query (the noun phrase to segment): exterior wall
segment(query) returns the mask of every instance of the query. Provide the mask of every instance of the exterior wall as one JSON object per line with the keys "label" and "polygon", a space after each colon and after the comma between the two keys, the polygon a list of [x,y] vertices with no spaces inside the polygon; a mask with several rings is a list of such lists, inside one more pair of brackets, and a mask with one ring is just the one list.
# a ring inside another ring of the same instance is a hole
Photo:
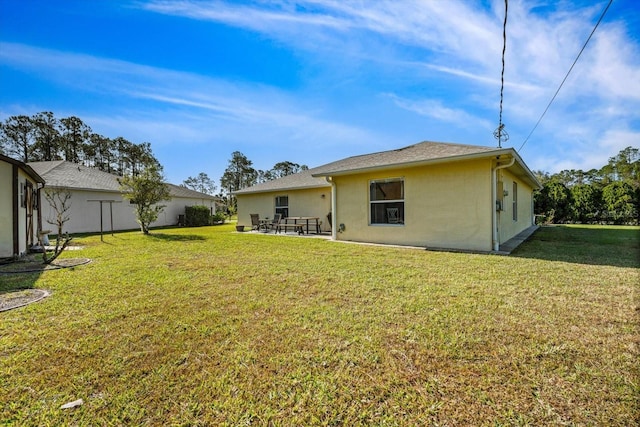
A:
{"label": "exterior wall", "polygon": [[[119,193],[75,190],[70,190],[71,196],[69,202],[70,208],[68,212],[69,219],[63,227],[63,232],[72,234],[77,233],[100,232],[100,203],[91,200],[115,200],[112,205],[113,213],[113,230],[120,230],[133,229],[139,227],[135,220],[133,208]],[[57,225],[55,224],[56,212],[43,195],[42,200],[43,229],[48,230],[53,234],[57,234]],[[102,203],[102,211],[103,231],[111,231],[111,222],[109,203]],[[56,189],[45,187],[45,191],[56,191]]]}
{"label": "exterior wall", "polygon": [[13,165],[4,161],[0,161],[0,258],[13,256],[13,208],[14,204],[13,195]]}
{"label": "exterior wall", "polygon": [[152,227],[176,225],[178,222],[178,215],[185,215],[185,208],[188,206],[204,206],[208,207],[211,214],[215,214],[216,210],[216,205],[214,200],[209,199],[193,198],[174,197],[169,201],[161,202],[166,206],[160,214],[159,213],[158,221],[152,224]]}
{"label": "exterior wall", "polygon": [[327,187],[271,192],[247,194],[241,194],[237,195],[238,216],[238,224],[251,227],[251,221],[250,214],[259,214],[261,218],[273,218],[275,211],[275,198],[278,196],[288,196],[289,210],[289,216],[300,216],[319,217],[322,222],[321,226],[321,230],[327,232],[331,230],[327,215],[331,210],[331,187]]}
{"label": "exterior wall", "polygon": [[[491,199],[491,161],[487,159],[477,160],[384,171],[364,174],[333,177],[337,190],[337,209],[336,224],[344,224],[344,231],[337,233],[337,239],[342,240],[469,250],[491,250],[492,234],[492,211],[494,204]],[[369,186],[370,179],[404,178],[404,204],[405,213],[404,224],[370,225]]]}
{"label": "exterior wall", "polygon": [[[114,230],[125,230],[138,229],[139,225],[136,221],[134,207],[128,200],[124,199],[120,193],[112,192],[86,191],[74,189],[71,194],[69,215],[70,219],[65,224],[63,231],[71,234],[78,233],[91,233],[100,231],[100,203],[92,200],[113,200],[117,202],[112,205]],[[185,214],[185,206],[202,205],[210,207],[215,211],[215,204],[213,200],[189,198],[174,198],[170,201],[161,203],[167,205],[159,215],[158,220],[150,226],[155,227],[176,225],[178,221],[178,215]],[[49,204],[43,196],[42,200],[43,230],[50,230],[52,235],[57,233],[57,226],[55,225],[55,211]],[[111,231],[111,216],[109,203],[103,202],[102,207],[102,228],[106,232]],[[50,224],[48,220],[54,222],[54,224]]]}
{"label": "exterior wall", "polygon": [[[503,169],[498,171],[498,181],[503,183],[502,188],[508,193],[503,193],[503,210],[498,212],[498,236],[500,245],[534,224],[532,207],[533,203],[533,189],[528,185],[517,178],[507,170]],[[514,201],[513,186],[514,181],[517,183],[517,220],[513,221],[513,199]]]}
{"label": "exterior wall", "polygon": [[[31,238],[28,242],[27,219],[27,208],[21,205],[21,194],[24,194],[24,187],[27,182],[31,183],[33,190],[33,197],[37,200],[38,183],[33,180],[25,171],[18,167],[18,197],[14,200],[14,178],[13,171],[14,165],[6,162],[0,162],[0,205],[0,257],[10,257],[23,255],[27,253],[30,246],[38,243],[38,224],[39,220],[37,208],[33,209],[32,226]],[[17,204],[18,216],[17,220],[18,228],[18,252],[15,254],[14,245],[14,208]]]}

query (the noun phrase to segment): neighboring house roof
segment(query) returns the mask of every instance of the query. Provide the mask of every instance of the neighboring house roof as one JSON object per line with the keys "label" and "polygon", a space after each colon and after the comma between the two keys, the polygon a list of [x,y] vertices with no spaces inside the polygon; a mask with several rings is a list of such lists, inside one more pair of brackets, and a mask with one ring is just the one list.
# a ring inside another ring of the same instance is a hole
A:
{"label": "neighboring house roof", "polygon": [[214,196],[194,190],[184,187],[168,183],[167,183],[170,193],[172,197],[193,198],[198,198],[218,201],[219,197]]}
{"label": "neighboring house roof", "polygon": [[273,180],[262,183],[243,189],[234,192],[236,195],[277,191],[285,190],[289,190],[330,187],[330,185],[325,178],[312,176],[319,168],[314,168]]}
{"label": "neighboring house roof", "polygon": [[398,149],[350,157],[330,163],[292,175],[263,183],[244,189],[235,192],[235,194],[247,194],[271,191],[287,190],[329,186],[325,177],[361,173],[369,171],[418,166],[423,165],[483,158],[505,156],[505,158],[515,158],[514,165],[509,169],[534,188],[541,188],[541,185],[513,148],[500,148],[448,143],[426,141]]}
{"label": "neighboring house roof", "polygon": [[120,192],[120,184],[118,183],[117,176],[94,168],[90,168],[77,164],[61,160],[54,161],[32,162],[28,164],[45,177],[49,187],[57,187],[81,190],[86,190],[116,192]]}
{"label": "neighboring house roof", "polygon": [[16,165],[23,169],[33,180],[40,183],[45,184],[45,181],[40,174],[35,171],[32,167],[27,164],[4,155],[0,154],[0,160],[8,163]]}
{"label": "neighboring house roof", "polygon": [[[40,174],[45,177],[48,187],[56,187],[80,190],[112,192],[120,192],[120,184],[118,181],[119,176],[102,171],[96,168],[92,168],[58,159],[57,161],[34,162],[28,163],[32,168]],[[217,200],[214,196],[171,184],[167,184],[172,197],[195,198]]]}

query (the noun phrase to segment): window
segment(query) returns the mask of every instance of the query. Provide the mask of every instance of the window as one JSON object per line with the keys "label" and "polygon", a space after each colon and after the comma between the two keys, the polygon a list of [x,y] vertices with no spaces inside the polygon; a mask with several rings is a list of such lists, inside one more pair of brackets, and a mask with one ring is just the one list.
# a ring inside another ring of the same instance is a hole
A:
{"label": "window", "polygon": [[277,196],[275,199],[275,213],[277,214],[281,214],[283,219],[284,218],[288,217],[288,196]]}
{"label": "window", "polygon": [[513,203],[513,220],[516,221],[518,220],[517,211],[518,211],[517,194],[517,184],[514,180],[513,185],[513,189],[512,194],[513,200],[512,205]]}
{"label": "window", "polygon": [[393,179],[370,181],[370,224],[404,224],[404,179],[395,178]]}

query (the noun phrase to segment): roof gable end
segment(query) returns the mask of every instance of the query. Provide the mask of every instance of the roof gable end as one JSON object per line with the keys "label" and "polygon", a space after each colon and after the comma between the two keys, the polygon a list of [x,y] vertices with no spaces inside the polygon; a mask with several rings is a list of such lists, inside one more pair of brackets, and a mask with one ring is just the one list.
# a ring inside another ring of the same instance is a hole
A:
{"label": "roof gable end", "polygon": [[43,184],[45,184],[45,180],[37,171],[33,169],[30,165],[23,162],[4,155],[0,154],[0,160],[10,164],[16,165],[20,168],[29,176],[36,182]]}

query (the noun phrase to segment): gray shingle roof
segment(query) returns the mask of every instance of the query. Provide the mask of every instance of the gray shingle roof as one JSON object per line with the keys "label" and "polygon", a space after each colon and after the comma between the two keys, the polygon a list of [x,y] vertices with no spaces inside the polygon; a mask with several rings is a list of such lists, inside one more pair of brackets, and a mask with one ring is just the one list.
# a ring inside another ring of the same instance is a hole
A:
{"label": "gray shingle roof", "polygon": [[119,192],[120,186],[117,180],[117,176],[99,170],[94,168],[90,168],[62,160],[57,161],[31,162],[28,164],[41,175],[45,179],[47,187],[63,187],[73,189],[77,189],[114,192]]}
{"label": "gray shingle roof", "polygon": [[274,191],[330,186],[324,177],[335,174],[381,167],[388,167],[392,165],[403,165],[421,162],[430,159],[447,158],[491,151],[495,148],[456,144],[429,142],[423,142],[399,149],[350,157],[278,179],[255,185],[235,192],[235,194],[245,194]]}
{"label": "gray shingle roof", "polygon": [[330,187],[330,184],[322,177],[313,177],[312,175],[318,168],[303,171],[274,180],[269,181],[236,191],[234,194],[244,194],[265,192],[285,190],[290,190],[312,188],[317,188]]}
{"label": "gray shingle roof", "polygon": [[[112,192],[120,192],[120,185],[118,181],[118,176],[93,168],[86,167],[81,165],[61,160],[56,161],[34,162],[28,163],[29,166],[45,179],[47,187],[62,187],[72,189],[97,191]],[[216,200],[217,198],[213,196],[171,184],[168,184],[170,191],[171,197],[195,198]]]}
{"label": "gray shingle roof", "polygon": [[350,157],[330,163],[292,175],[263,183],[237,191],[235,194],[247,194],[263,192],[299,189],[329,186],[324,177],[329,176],[400,167],[411,167],[429,163],[446,162],[481,157],[497,156],[504,154],[515,157],[518,163],[514,166],[516,174],[530,183],[535,188],[541,186],[513,148],[500,148],[450,143],[425,141],[398,149]]}
{"label": "gray shingle roof", "polygon": [[198,198],[212,200],[218,200],[218,197],[213,196],[184,187],[168,183],[167,183],[170,193],[172,197],[194,198]]}
{"label": "gray shingle roof", "polygon": [[493,147],[488,147],[426,141],[398,149],[351,157],[321,166],[314,172],[314,176],[324,176],[382,168],[388,168],[398,166],[409,166],[430,161],[443,160],[453,160],[459,157],[463,158],[474,155],[484,155],[499,150]]}

